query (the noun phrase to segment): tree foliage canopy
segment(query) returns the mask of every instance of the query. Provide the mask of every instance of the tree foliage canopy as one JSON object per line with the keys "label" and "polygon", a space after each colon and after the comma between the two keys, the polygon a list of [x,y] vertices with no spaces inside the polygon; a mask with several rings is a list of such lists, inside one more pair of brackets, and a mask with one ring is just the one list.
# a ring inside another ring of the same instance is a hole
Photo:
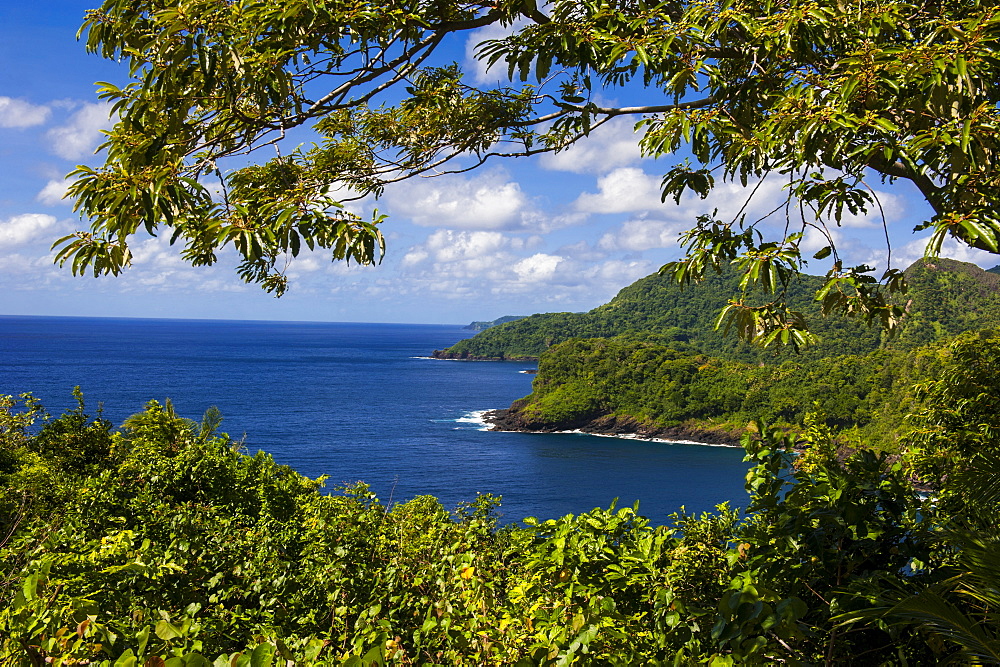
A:
{"label": "tree foliage canopy", "polygon": [[[998,452],[993,423],[981,426],[980,448],[967,470],[943,480],[937,500],[915,494],[901,462],[863,449],[845,458],[834,457],[834,432],[814,421],[803,435],[808,453],[790,456],[796,438],[770,428],[746,435],[748,514],[726,508],[696,516],[680,511],[659,527],[628,506],[499,527],[496,497],[482,496],[451,514],[429,495],[385,506],[361,483],[334,494],[261,452],[249,457],[219,429],[220,415],[211,409],[200,423],[178,417],[170,405],[153,401],[118,428],[86,414],[83,405],[54,419],[27,393],[20,399],[0,395],[0,662],[7,665],[335,665],[458,664],[483,665],[664,664],[995,664],[1000,654],[998,579]],[[969,381],[1000,361],[1000,338],[967,337],[954,346],[956,361],[976,359]],[[957,396],[947,385],[966,382],[958,364],[941,384],[929,383],[928,392],[943,401]],[[917,422],[950,428],[937,401]],[[959,408],[975,416],[984,404]]]}
{"label": "tree foliage canopy", "polygon": [[[727,308],[724,320],[747,338],[796,344],[808,342],[801,316],[783,305],[782,286],[801,266],[801,233],[815,227],[830,240],[815,258],[831,260],[826,283],[817,295],[826,310],[854,313],[891,327],[899,313],[880,293],[903,287],[898,271],[875,278],[872,268],[844,266],[829,231],[845,214],[879,207],[866,178],[911,181],[934,212],[918,229],[933,229],[927,253],[935,256],[949,235],[975,248],[1000,252],[997,158],[1000,17],[994,2],[943,0],[874,1],[806,0],[743,1],[556,0],[539,7],[531,0],[491,2],[392,0],[375,3],[332,0],[109,0],[88,15],[82,30],[89,50],[129,63],[132,80],[126,87],[101,83],[100,96],[112,101],[119,120],[108,136],[104,166],[77,168],[71,194],[91,229],[59,240],[58,260],[77,272],[118,273],[129,263],[129,239],[138,232],[168,231],[192,265],[212,264],[220,247],[233,246],[242,258],[240,275],[279,293],[286,289],[282,262],[305,246],[331,249],[334,258],[374,263],[384,248],[378,218],[363,220],[339,206],[346,197],[381,193],[386,184],[417,175],[475,168],[491,158],[562,150],[619,115],[635,118],[643,152],[669,161],[662,183],[663,200],[691,191],[705,198],[719,180],[736,180],[752,189],[766,177],[785,181],[787,198],[771,214],[787,224],[774,239],[757,230],[763,220],[701,218],[685,238],[687,257],[669,268],[683,283],[730,262],[777,296],[772,303],[749,305],[737,297]],[[511,35],[479,44],[478,55],[509,75],[510,85],[477,88],[441,58],[457,35],[489,25],[507,26]],[[641,97],[644,104],[609,108],[596,101],[608,92]],[[309,127],[312,141],[289,151],[286,139]]]}
{"label": "tree foliage canopy", "polygon": [[[321,480],[308,480],[262,453],[244,456],[226,435],[216,433],[217,413],[197,424],[154,401],[116,430],[78,410],[50,420],[27,394],[22,401],[0,395],[0,627],[0,663],[15,665],[311,665],[461,664],[465,665],[678,664],[768,665],[783,662],[818,664],[826,655],[836,663],[864,651],[878,665],[902,656],[920,665],[955,652],[952,647],[932,649],[921,635],[866,623],[841,634],[831,614],[869,609],[868,595],[882,588],[879,572],[897,584],[908,561],[929,556],[923,524],[931,518],[895,468],[867,453],[844,467],[835,463],[792,474],[780,438],[747,443],[755,465],[747,479],[755,518],[744,520],[724,505],[714,514],[670,516],[669,526],[654,526],[634,508],[618,508],[500,527],[495,512],[499,500],[485,495],[449,514],[432,496],[384,506],[361,483],[338,494],[320,494]],[[62,464],[78,445],[98,445],[90,468],[68,469]]]}

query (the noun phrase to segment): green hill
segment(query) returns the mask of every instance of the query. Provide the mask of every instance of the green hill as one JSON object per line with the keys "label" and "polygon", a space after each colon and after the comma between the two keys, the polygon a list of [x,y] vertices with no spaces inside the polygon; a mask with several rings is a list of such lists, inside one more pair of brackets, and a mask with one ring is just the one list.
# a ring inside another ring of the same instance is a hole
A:
{"label": "green hill", "polygon": [[747,423],[756,420],[797,430],[811,412],[820,415],[825,424],[840,429],[858,428],[858,434],[871,446],[895,450],[904,416],[915,404],[912,388],[916,382],[935,375],[943,356],[944,342],[908,351],[881,349],[862,355],[849,354],[817,359],[786,360],[779,364],[751,363],[677,351],[671,347],[626,336],[611,338],[573,339],[555,345],[541,357],[532,393],[505,410],[493,412],[490,421],[503,430],[562,431],[575,429],[604,434],[635,433],[646,437],[736,444]]}
{"label": "green hill", "polygon": [[[555,313],[539,314],[491,328],[434,354],[441,358],[496,359],[537,359],[547,348],[572,338],[608,338],[629,333],[682,351],[696,351],[723,358],[751,362],[822,358],[840,354],[862,355],[884,346],[880,330],[840,317],[823,318],[813,298],[821,278],[804,275],[789,287],[790,304],[805,314],[815,332],[820,336],[820,343],[799,356],[786,350],[763,350],[714,330],[715,319],[730,297],[738,291],[738,274],[733,270],[719,275],[711,274],[702,283],[681,289],[667,276],[652,274],[622,289],[613,300],[586,313]],[[912,349],[975,328],[1000,326],[1000,276],[971,264],[944,259],[931,263],[920,260],[907,270],[910,288],[902,303],[907,313],[897,338],[887,344],[894,349]]]}
{"label": "green hill", "polygon": [[501,358],[540,355],[539,371],[531,395],[492,415],[493,424],[507,430],[552,431],[579,429],[597,433],[636,433],[650,437],[717,442],[738,442],[738,432],[752,419],[796,429],[813,412],[831,427],[853,429],[870,444],[892,450],[905,427],[902,417],[916,405],[912,385],[936,375],[947,342],[965,331],[1000,328],[1000,275],[954,260],[915,263],[908,271],[909,291],[900,303],[905,313],[898,336],[885,342],[880,331],[840,317],[821,318],[810,298],[820,279],[805,276],[790,292],[793,303],[808,314],[822,342],[805,353],[763,350],[713,331],[713,319],[735,288],[736,275],[713,276],[700,285],[680,290],[663,276],[649,276],[622,290],[613,301],[587,313],[538,315],[485,332],[442,353]]}
{"label": "green hill", "polygon": [[992,270],[986,271],[973,264],[940,258],[933,262],[919,261],[907,270],[909,288],[904,305],[906,319],[893,346],[899,349],[910,349],[952,337],[968,330],[996,327],[1000,321],[1000,276]]}

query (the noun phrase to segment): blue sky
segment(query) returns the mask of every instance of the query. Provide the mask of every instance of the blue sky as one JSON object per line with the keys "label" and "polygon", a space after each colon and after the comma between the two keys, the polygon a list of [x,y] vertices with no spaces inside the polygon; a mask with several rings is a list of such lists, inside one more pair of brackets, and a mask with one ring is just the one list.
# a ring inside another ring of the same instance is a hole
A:
{"label": "blue sky", "polygon": [[[721,185],[708,201],[685,200],[679,205],[659,203],[658,183],[668,164],[640,158],[629,119],[611,122],[589,140],[560,155],[495,163],[468,174],[408,181],[389,188],[381,201],[352,204],[361,211],[377,208],[390,216],[384,227],[389,249],[382,265],[372,268],[330,263],[322,254],[301,257],[290,263],[291,290],[280,300],[240,281],[228,256],[213,268],[191,268],[159,237],[134,241],[135,266],[119,277],[79,278],[51,264],[51,241],[84,226],[62,197],[65,176],[77,163],[99,164],[93,152],[108,121],[108,108],[96,100],[94,81],[124,82],[124,68],[87,54],[74,36],[91,1],[58,0],[45,3],[0,3],[0,276],[0,314],[448,323],[549,311],[584,311],[607,301],[621,288],[678,256],[677,233],[693,225],[696,215],[718,208],[721,216],[736,214],[748,195],[739,185]],[[923,244],[910,230],[928,211],[918,195],[907,186],[886,186],[873,179],[872,187],[879,191],[893,241],[893,265],[904,267],[921,255]],[[850,263],[885,263],[886,250],[881,223],[872,216],[850,219],[837,232],[842,253]],[[769,211],[780,198],[780,184],[766,182],[749,205],[750,213]],[[989,268],[1000,262],[995,256],[949,244],[945,254]],[[489,77],[468,60],[469,42],[455,44],[453,57],[468,66],[473,76]]]}

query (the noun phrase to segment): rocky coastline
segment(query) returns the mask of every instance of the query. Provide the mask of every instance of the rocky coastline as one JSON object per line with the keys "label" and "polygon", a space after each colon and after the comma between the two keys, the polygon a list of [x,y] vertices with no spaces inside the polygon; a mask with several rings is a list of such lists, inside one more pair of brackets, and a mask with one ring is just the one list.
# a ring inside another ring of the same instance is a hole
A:
{"label": "rocky coastline", "polygon": [[499,356],[481,356],[471,355],[467,352],[456,353],[443,350],[434,350],[430,356],[435,359],[448,360],[477,361],[506,361],[529,362],[538,362],[538,356],[507,356],[501,353]]}
{"label": "rocky coastline", "polygon": [[596,435],[679,442],[692,442],[711,445],[740,446],[741,432],[723,428],[708,428],[686,425],[680,425],[668,427],[657,427],[644,424],[633,418],[613,415],[604,415],[585,421],[568,424],[541,424],[525,419],[516,402],[511,408],[488,411],[483,416],[484,421],[490,426],[490,430],[519,432],[550,433],[576,431]]}

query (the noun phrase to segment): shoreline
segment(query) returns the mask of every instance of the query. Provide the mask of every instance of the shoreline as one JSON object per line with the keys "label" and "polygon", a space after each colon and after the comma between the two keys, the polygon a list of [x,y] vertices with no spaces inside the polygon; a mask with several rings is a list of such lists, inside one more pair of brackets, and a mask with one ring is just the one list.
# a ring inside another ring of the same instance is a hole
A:
{"label": "shoreline", "polygon": [[540,426],[527,423],[515,408],[482,411],[478,416],[487,430],[512,432],[563,434],[579,434],[622,439],[663,443],[719,447],[741,448],[740,435],[723,429],[711,430],[697,427],[681,426],[661,428],[650,428],[641,424],[632,418],[624,418],[608,415],[568,428],[564,425],[554,426]]}
{"label": "shoreline", "polygon": [[452,353],[445,350],[433,350],[430,357],[423,357],[437,360],[458,361],[498,361],[537,362],[540,358],[536,356],[508,356],[504,355],[496,356],[481,356],[471,355],[466,352],[460,353]]}

